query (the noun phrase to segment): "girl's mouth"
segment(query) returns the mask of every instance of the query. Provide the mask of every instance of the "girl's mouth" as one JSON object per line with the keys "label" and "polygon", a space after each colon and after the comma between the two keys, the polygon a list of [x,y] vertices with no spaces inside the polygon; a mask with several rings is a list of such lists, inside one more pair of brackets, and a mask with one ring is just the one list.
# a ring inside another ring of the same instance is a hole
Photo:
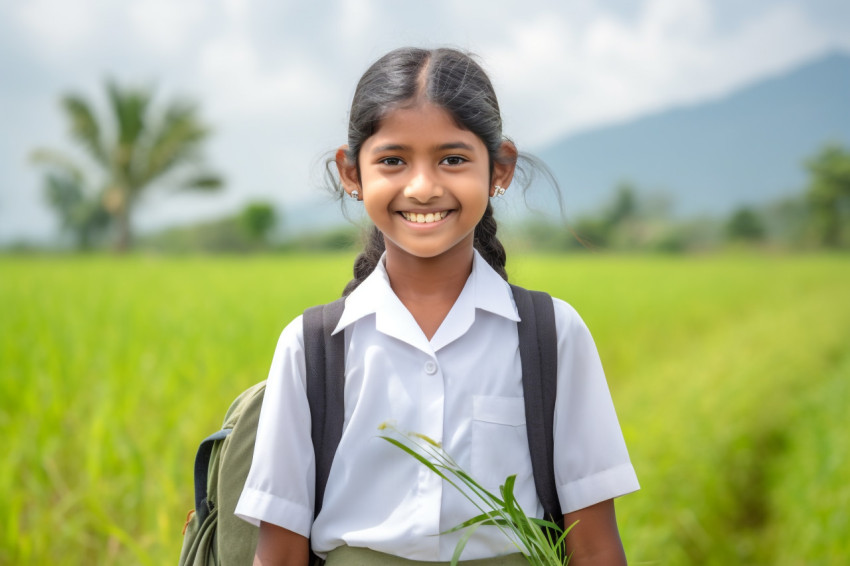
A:
{"label": "girl's mouth", "polygon": [[407,221],[412,222],[425,224],[430,223],[437,222],[445,218],[449,213],[448,209],[443,211],[422,213],[403,211],[399,212]]}

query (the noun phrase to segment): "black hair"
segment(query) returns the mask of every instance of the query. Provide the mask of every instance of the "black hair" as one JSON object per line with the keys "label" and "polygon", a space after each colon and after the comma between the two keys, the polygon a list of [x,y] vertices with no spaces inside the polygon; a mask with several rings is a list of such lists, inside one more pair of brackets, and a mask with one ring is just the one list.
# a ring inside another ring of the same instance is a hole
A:
{"label": "black hair", "polygon": [[[426,101],[447,111],[459,127],[470,131],[481,139],[488,151],[491,175],[494,163],[505,160],[500,151],[503,141],[502,122],[498,101],[490,79],[471,54],[449,48],[426,49],[407,47],[393,50],[379,59],[368,68],[359,81],[353,97],[349,118],[347,159],[359,169],[358,156],[363,143],[378,130],[381,120],[392,110]],[[506,280],[506,252],[495,234],[497,229],[492,206],[488,203],[484,215],[474,230],[474,246],[488,263]],[[354,262],[354,278],[346,285],[343,295],[347,295],[373,271],[385,248],[383,236],[376,227],[372,227],[362,252]],[[554,182],[549,170],[535,159],[521,154],[518,159],[545,173],[550,182]],[[343,194],[341,186],[334,175],[332,161],[328,160],[326,170],[339,196]],[[530,184],[531,175],[518,163],[519,176],[526,177],[524,185]]]}

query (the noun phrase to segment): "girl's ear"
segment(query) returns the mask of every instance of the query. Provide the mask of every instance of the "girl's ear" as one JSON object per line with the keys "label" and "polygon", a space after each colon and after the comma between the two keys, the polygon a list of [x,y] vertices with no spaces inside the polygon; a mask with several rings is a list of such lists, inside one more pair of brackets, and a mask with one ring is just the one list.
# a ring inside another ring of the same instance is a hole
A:
{"label": "girl's ear", "polygon": [[505,188],[509,186],[513,178],[518,157],[518,150],[512,141],[504,140],[501,145],[496,159],[494,163],[490,191],[492,197],[496,192],[495,186],[499,186]]}
{"label": "girl's ear", "polygon": [[360,181],[356,164],[350,161],[347,156],[348,145],[342,145],[337,150],[335,156],[335,160],[343,190],[350,196],[353,190],[357,190],[362,194],[360,190]]}

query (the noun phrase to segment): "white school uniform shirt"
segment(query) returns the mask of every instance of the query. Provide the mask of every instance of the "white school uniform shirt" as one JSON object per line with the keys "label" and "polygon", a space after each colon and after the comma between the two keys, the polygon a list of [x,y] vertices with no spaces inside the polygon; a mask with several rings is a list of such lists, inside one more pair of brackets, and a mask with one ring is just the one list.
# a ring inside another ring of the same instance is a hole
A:
{"label": "white school uniform shirt", "polygon": [[[335,332],[345,332],[344,430],[331,467],[321,513],[313,522],[315,467],[306,384],[301,317],[283,329],[274,355],[261,414],[251,469],[235,514],[255,524],[270,522],[311,538],[312,549],[321,556],[341,545],[365,547],[413,560],[449,561],[461,533],[440,534],[479,513],[462,495],[400,449],[379,438],[381,424],[390,421],[400,430],[425,434],[436,441],[479,482],[497,491],[508,475],[517,474],[515,495],[526,512],[541,517],[543,512],[535,491],[527,438],[517,328],[518,315],[509,285],[475,252],[472,272],[454,305],[430,342],[392,290],[382,261],[349,297]],[[554,464],[558,494],[565,513],[637,490],[639,486],[621,432],[594,342],[577,312],[564,301],[554,299],[558,342],[558,381],[554,425]],[[474,560],[518,551],[494,526],[479,529],[468,543],[462,558]]]}

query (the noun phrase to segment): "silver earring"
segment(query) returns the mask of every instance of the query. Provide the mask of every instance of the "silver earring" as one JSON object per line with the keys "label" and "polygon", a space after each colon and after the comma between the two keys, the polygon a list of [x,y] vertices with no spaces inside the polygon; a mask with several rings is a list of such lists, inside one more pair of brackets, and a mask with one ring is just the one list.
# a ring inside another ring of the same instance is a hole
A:
{"label": "silver earring", "polygon": [[498,185],[494,185],[494,195],[492,196],[503,196],[506,192],[506,188],[502,187]]}
{"label": "silver earring", "polygon": [[359,192],[355,189],[353,189],[349,194],[350,197],[356,200],[359,200]]}

